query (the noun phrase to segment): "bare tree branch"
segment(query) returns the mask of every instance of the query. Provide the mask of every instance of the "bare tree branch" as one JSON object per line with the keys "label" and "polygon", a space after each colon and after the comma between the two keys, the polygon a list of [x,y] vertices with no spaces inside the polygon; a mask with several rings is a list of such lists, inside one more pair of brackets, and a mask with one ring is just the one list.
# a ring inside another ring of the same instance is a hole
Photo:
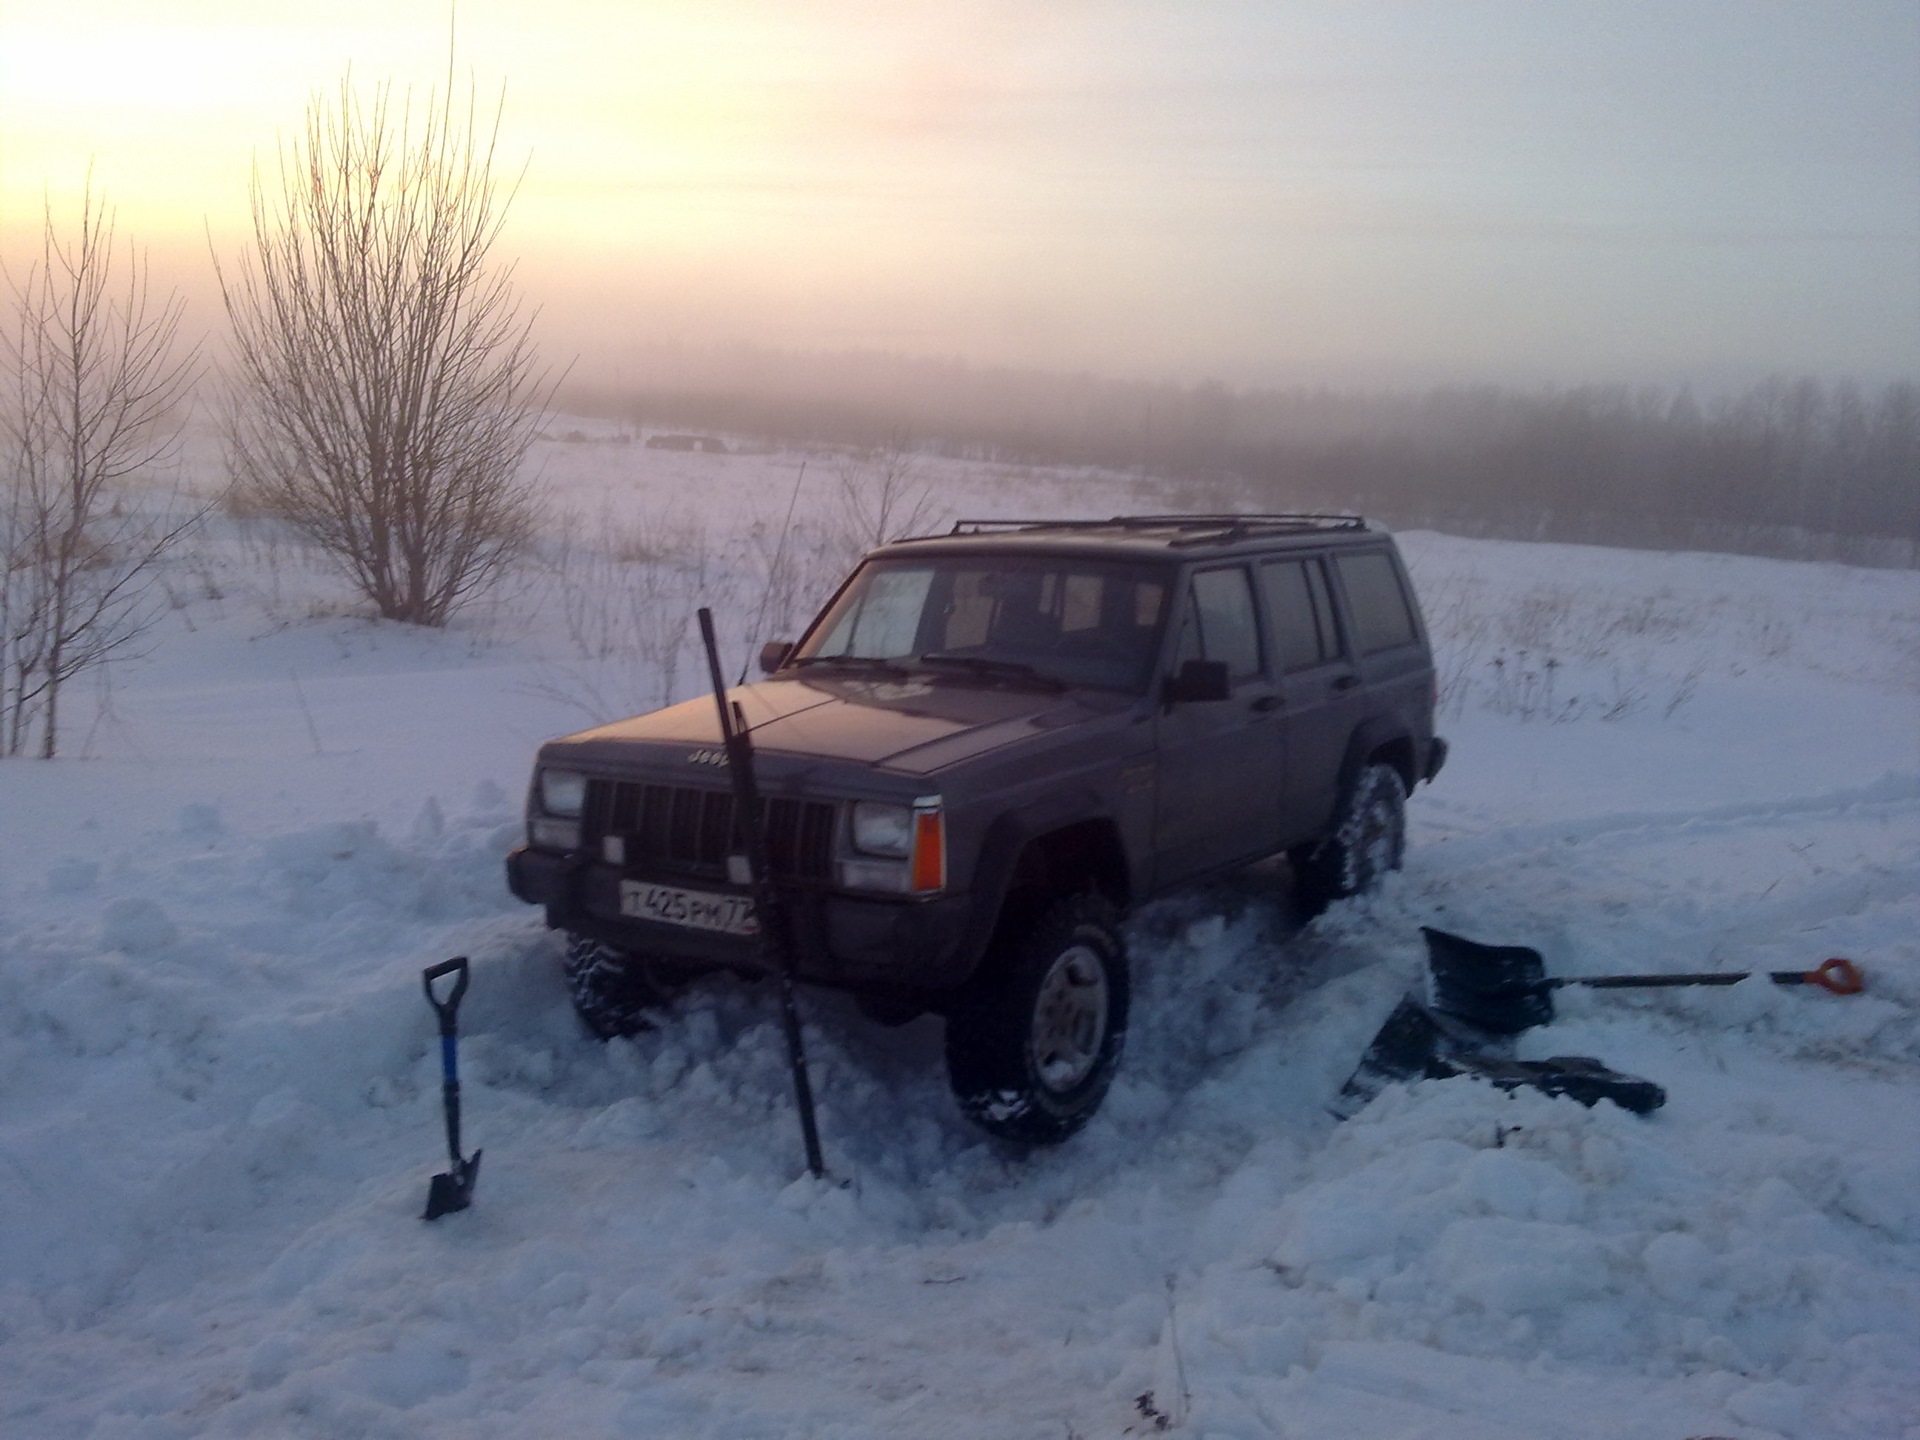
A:
{"label": "bare tree branch", "polygon": [[837,568],[843,573],[870,550],[896,539],[924,533],[946,522],[949,512],[935,492],[932,483],[918,473],[916,456],[903,436],[896,434],[881,448],[841,459],[829,523]]}

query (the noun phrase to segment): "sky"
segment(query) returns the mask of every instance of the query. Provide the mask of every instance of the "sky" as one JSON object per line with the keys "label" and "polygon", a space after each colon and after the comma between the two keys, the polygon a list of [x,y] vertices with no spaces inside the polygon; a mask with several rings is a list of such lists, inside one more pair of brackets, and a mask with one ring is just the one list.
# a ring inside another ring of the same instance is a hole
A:
{"label": "sky", "polygon": [[[1156,1],[962,0],[460,0],[453,82],[502,103],[499,168],[522,175],[500,251],[540,314],[542,344],[583,378],[631,379],[673,347],[889,352],[1118,376],[1249,385],[1740,383],[1774,373],[1880,380],[1920,374],[1920,4],[1741,0]],[[270,178],[313,97],[388,82],[421,96],[449,81],[446,0],[339,0],[299,7],[230,0],[5,0],[0,5],[0,243],[13,269],[30,259],[44,202],[70,217],[87,176],[210,333],[221,326],[211,258],[240,255],[254,166]]]}

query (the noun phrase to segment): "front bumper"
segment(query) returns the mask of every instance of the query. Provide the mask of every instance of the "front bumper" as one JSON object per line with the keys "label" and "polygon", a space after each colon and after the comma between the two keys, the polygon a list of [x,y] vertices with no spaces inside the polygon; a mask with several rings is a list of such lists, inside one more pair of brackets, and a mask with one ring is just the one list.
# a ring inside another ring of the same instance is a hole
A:
{"label": "front bumper", "polygon": [[[965,952],[968,899],[961,894],[914,900],[856,896],[812,887],[782,886],[778,889],[790,926],[799,976],[807,982],[842,988],[937,993],[958,987],[971,973],[974,957]],[[602,863],[584,854],[563,855],[522,846],[507,856],[507,884],[517,899],[545,907],[548,926],[591,936],[619,949],[664,956],[691,966],[756,973],[766,970],[765,949],[759,941],[622,915],[618,899],[621,879],[645,879],[707,891],[737,893],[737,888],[706,878],[664,874],[643,875]]]}

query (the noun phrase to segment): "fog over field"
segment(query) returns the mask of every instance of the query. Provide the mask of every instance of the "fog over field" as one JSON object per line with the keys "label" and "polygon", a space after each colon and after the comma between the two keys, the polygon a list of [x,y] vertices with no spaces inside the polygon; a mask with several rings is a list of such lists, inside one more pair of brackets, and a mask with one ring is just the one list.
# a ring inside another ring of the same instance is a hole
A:
{"label": "fog over field", "polygon": [[38,259],[41,211],[70,229],[90,183],[162,292],[177,291],[216,377],[233,369],[216,264],[231,281],[250,247],[249,178],[273,201],[309,100],[336,96],[343,77],[419,121],[450,95],[486,128],[506,218],[489,261],[512,278],[566,407],[641,427],[711,428],[751,437],[1121,467],[1188,482],[1183,503],[1364,509],[1395,521],[1483,533],[1912,564],[1920,538],[1920,88],[1920,13],[1905,3],[1552,7],[1488,0],[1456,6],[1014,5],[991,0],[879,9],[833,0],[789,4],[352,0],[317,18],[266,16],[237,5],[17,0],[0,19],[0,255],[17,278]]}
{"label": "fog over field", "polygon": [[663,353],[658,378],[644,391],[613,391],[574,381],[566,393],[579,408],[614,420],[632,434],[661,427],[710,426],[768,441],[802,439],[883,453],[927,452],[1037,464],[1069,462],[1123,468],[1164,483],[1169,503],[1188,510],[1355,510],[1395,523],[1510,537],[1724,550],[1891,565],[1920,564],[1920,386],[1776,379],[1716,397],[1679,389],[1590,386],[1548,390],[1458,386],[1411,393],[1253,390],[1118,382],[871,355],[802,357],[755,353],[727,357]]}

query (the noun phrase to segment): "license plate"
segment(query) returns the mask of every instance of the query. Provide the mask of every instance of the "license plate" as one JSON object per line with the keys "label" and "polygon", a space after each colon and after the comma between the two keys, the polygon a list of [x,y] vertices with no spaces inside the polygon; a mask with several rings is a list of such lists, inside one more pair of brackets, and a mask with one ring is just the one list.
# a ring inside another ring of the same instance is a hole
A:
{"label": "license plate", "polygon": [[751,898],[745,896],[713,893],[623,879],[620,883],[620,909],[624,916],[737,936],[755,936],[759,929]]}

